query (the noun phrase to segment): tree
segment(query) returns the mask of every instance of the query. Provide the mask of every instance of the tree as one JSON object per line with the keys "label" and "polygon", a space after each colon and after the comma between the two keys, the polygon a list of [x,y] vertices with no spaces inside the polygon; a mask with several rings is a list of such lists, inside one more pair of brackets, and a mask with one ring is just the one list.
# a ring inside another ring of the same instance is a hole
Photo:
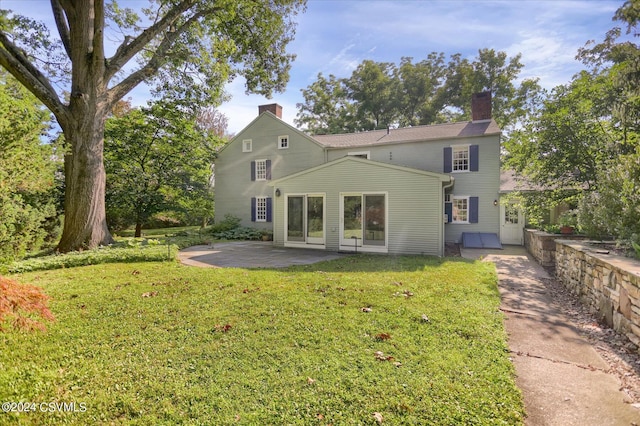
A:
{"label": "tree", "polygon": [[47,129],[50,122],[49,115],[39,102],[14,79],[0,69],[0,259],[11,259],[23,255],[26,250],[38,248],[49,235],[48,224],[55,221],[56,211],[54,176],[56,165],[52,160],[53,152],[52,145],[43,145],[39,139]]}
{"label": "tree", "polygon": [[[196,102],[213,104],[222,96],[224,83],[240,73],[246,78],[247,91],[267,95],[284,88],[293,56],[285,52],[286,45],[293,37],[295,28],[292,17],[304,7],[304,0],[288,0],[219,2],[211,0],[153,0],[151,7],[141,9],[146,18],[140,18],[133,10],[120,8],[117,2],[50,0],[59,38],[52,39],[46,27],[27,18],[0,11],[0,63],[53,113],[63,132],[68,145],[65,160],[65,223],[58,249],[63,252],[112,242],[105,215],[104,127],[106,119],[114,104],[143,81],[155,80],[157,93],[170,90],[185,105]],[[105,42],[120,34],[122,41],[110,58],[106,55]],[[69,97],[64,101],[55,86],[62,86]],[[138,62],[138,67],[129,65],[133,60]]]}
{"label": "tree", "polygon": [[305,101],[296,105],[298,112],[295,121],[296,125],[303,127],[313,134],[333,134],[347,132],[355,130],[355,107],[349,100],[342,80],[330,74],[328,79],[319,73],[316,81],[307,88],[301,90]]}
{"label": "tree", "polygon": [[461,58],[460,54],[452,55],[447,65],[443,53],[432,52],[422,61],[414,63],[412,58],[402,57],[399,67],[392,63],[379,63],[369,60],[363,61],[349,77],[340,79],[330,74],[329,80],[319,73],[318,79],[307,88],[302,90],[305,102],[297,104],[298,112],[296,124],[315,134],[336,133],[383,128],[390,125],[410,126],[471,119],[471,94],[487,90],[492,90],[493,116],[502,128],[509,130],[532,110],[532,100],[537,98],[541,90],[536,80],[526,79],[516,86],[515,82],[523,66],[520,62],[520,54],[508,59],[506,52],[497,52],[491,49],[482,49],[473,62]]}
{"label": "tree", "polygon": [[[107,176],[107,215],[111,222],[117,220],[124,225],[135,224],[135,236],[139,238],[143,227],[155,213],[167,210],[185,210],[200,215],[203,223],[212,212],[210,190],[211,168],[215,154],[215,148],[222,140],[204,131],[198,125],[195,115],[183,110],[172,103],[157,102],[146,108],[134,109],[120,117],[113,117],[107,120],[105,134],[105,161]],[[202,210],[207,207],[211,208],[208,212]]]}
{"label": "tree", "polygon": [[444,106],[444,100],[443,91],[446,73],[446,69],[444,65],[444,53],[431,52],[426,59],[415,64],[412,63],[412,58],[406,57],[402,58],[398,73],[400,81],[399,100],[399,121],[400,127],[434,123],[437,119],[437,114]]}
{"label": "tree", "polygon": [[398,105],[397,96],[398,88],[395,65],[391,63],[379,63],[369,60],[365,60],[354,70],[350,78],[344,81],[345,86],[348,97],[353,100],[356,106],[356,117],[359,130],[370,130],[384,128],[395,123],[398,116]]}

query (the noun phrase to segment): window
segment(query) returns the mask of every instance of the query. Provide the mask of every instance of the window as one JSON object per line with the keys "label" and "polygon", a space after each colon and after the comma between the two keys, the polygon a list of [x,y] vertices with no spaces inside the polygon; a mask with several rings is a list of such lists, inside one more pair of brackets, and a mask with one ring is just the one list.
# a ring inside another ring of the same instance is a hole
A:
{"label": "window", "polygon": [[452,149],[453,160],[452,161],[453,168],[451,169],[455,172],[465,171],[469,171],[469,146],[453,146]]}
{"label": "window", "polygon": [[505,205],[505,210],[504,223],[506,224],[510,224],[517,225],[519,220],[519,214],[517,206],[516,206],[512,204],[509,204]]}
{"label": "window", "polygon": [[289,137],[286,135],[282,136],[279,136],[278,139],[278,148],[281,149],[287,149],[289,146]]}
{"label": "window", "polygon": [[364,151],[360,152],[350,152],[349,151],[348,156],[352,156],[366,159],[370,159],[370,151]]}
{"label": "window", "polygon": [[260,181],[267,180],[267,160],[256,160],[255,163],[255,179],[256,181]]}
{"label": "window", "polygon": [[256,222],[266,222],[267,220],[267,197],[256,197],[256,208],[255,206],[256,211],[255,212]]}
{"label": "window", "polygon": [[387,238],[387,213],[386,194],[343,193],[341,196],[341,246],[345,249],[349,249],[357,247],[362,247],[371,251],[375,251],[386,252]]}
{"label": "window", "polygon": [[452,223],[468,223],[469,221],[468,212],[469,214],[469,197],[455,197],[455,195],[452,199]]}
{"label": "window", "polygon": [[242,152],[252,152],[252,139],[242,140]]}
{"label": "window", "polygon": [[272,199],[269,197],[251,197],[251,222],[272,222]]}
{"label": "window", "polygon": [[454,146],[444,147],[443,152],[443,161],[444,159],[443,169],[444,173],[461,172],[475,172],[479,171],[479,145],[458,145]]}

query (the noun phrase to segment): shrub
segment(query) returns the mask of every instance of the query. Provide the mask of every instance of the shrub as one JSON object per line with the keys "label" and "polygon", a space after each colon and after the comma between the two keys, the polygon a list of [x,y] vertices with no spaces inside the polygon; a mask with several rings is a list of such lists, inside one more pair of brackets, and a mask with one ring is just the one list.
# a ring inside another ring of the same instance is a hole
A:
{"label": "shrub", "polygon": [[213,235],[224,232],[232,230],[240,227],[241,219],[237,217],[230,214],[226,214],[223,220],[217,223],[216,223],[206,231]]}
{"label": "shrub", "polygon": [[213,234],[214,238],[229,240],[258,240],[262,239],[263,231],[254,228],[244,227],[240,227],[228,231],[218,232]]}
{"label": "shrub", "polygon": [[4,327],[8,322],[14,329],[31,331],[37,329],[44,331],[46,328],[41,320],[55,321],[54,316],[48,308],[47,304],[49,297],[43,293],[41,289],[32,285],[24,285],[0,276],[0,331],[5,331]]}

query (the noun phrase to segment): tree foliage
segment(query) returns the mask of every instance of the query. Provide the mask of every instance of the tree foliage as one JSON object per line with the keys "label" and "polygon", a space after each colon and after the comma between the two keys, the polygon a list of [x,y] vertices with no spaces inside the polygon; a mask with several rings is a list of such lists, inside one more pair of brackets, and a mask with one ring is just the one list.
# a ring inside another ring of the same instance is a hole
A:
{"label": "tree foliage", "polygon": [[463,59],[460,54],[452,55],[446,64],[444,53],[431,52],[426,59],[416,62],[410,57],[401,58],[400,64],[365,60],[355,69],[349,78],[325,77],[320,73],[316,81],[302,91],[304,102],[297,105],[298,109],[296,124],[315,134],[348,132],[384,128],[388,126],[411,126],[470,119],[471,115],[470,103],[472,94],[486,90],[492,91],[494,117],[500,126],[508,129],[529,111],[531,100],[540,90],[536,80],[525,80],[517,86],[515,82],[523,66],[518,55],[509,59],[505,52],[497,52],[492,49],[481,49],[474,60]]}
{"label": "tree foliage", "polygon": [[173,103],[157,102],[145,108],[133,109],[119,117],[113,117],[107,120],[105,134],[105,162],[107,174],[107,217],[112,226],[122,228],[134,224],[136,228],[136,237],[140,236],[142,227],[147,224],[154,214],[169,210],[181,212],[202,224],[213,214],[212,194],[210,184],[213,162],[217,146],[223,142],[211,130],[200,125],[194,114],[184,110]]}
{"label": "tree foliage", "polygon": [[[596,44],[590,42],[578,52],[578,56],[588,68],[575,76],[570,83],[556,87],[547,95],[539,110],[526,121],[523,128],[514,133],[505,146],[507,151],[507,164],[536,184],[548,189],[547,200],[550,206],[563,202],[579,202],[579,220],[585,231],[595,236],[612,235],[622,240],[640,242],[640,200],[637,196],[640,192],[640,141],[639,137],[640,101],[640,50],[637,44],[623,35],[621,27],[615,27],[607,33],[603,42]],[[640,9],[635,1],[626,1],[613,18],[627,25],[626,35],[637,36],[637,27]]]}
{"label": "tree foliage", "polygon": [[[105,215],[104,123],[114,105],[142,81],[153,83],[156,94],[170,94],[174,101],[184,106],[196,104],[214,104],[224,97],[224,83],[239,75],[245,77],[247,91],[267,95],[284,88],[293,56],[285,51],[295,32],[294,15],[304,8],[304,0],[237,1],[191,0],[151,0],[149,6],[138,10],[120,7],[116,1],[90,0],[78,2],[67,0],[50,0],[58,37],[52,36],[46,26],[27,18],[0,9],[0,63],[53,113],[64,133],[67,149],[65,160],[65,225],[58,249],[62,252],[112,242]],[[119,40],[112,50],[111,40]]]}
{"label": "tree foliage", "polygon": [[0,260],[12,259],[21,256],[28,250],[36,249],[54,233],[56,218],[55,182],[53,177],[57,167],[52,159],[53,153],[52,146],[41,144],[40,137],[47,130],[50,120],[49,115],[39,102],[14,79],[0,70]]}

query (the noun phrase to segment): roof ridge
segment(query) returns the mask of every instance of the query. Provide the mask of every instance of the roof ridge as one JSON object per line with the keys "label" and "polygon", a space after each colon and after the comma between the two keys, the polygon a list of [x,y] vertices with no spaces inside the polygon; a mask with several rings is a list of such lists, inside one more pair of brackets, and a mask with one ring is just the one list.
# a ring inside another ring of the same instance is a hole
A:
{"label": "roof ridge", "polygon": [[308,134],[311,138],[319,137],[333,137],[350,135],[367,134],[371,134],[377,132],[388,132],[389,130],[396,131],[406,130],[413,129],[417,129],[429,127],[448,126],[461,124],[465,123],[468,124],[474,122],[470,120],[465,121],[461,121],[442,123],[429,124],[425,124],[413,126],[407,126],[398,128],[380,129],[367,130],[351,132],[339,133],[330,133],[319,135]]}

